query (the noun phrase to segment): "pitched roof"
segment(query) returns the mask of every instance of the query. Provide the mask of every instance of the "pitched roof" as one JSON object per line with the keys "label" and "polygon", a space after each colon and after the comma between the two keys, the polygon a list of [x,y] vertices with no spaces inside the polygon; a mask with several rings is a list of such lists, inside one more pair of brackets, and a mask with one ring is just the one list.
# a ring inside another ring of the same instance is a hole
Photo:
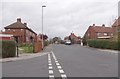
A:
{"label": "pitched roof", "polygon": [[8,29],[24,29],[29,27],[26,26],[22,23],[18,21],[5,27],[3,28]]}
{"label": "pitched roof", "polygon": [[117,20],[113,23],[112,27],[120,26],[120,15]]}
{"label": "pitched roof", "polygon": [[103,32],[109,33],[113,32],[113,31],[112,27],[105,27],[104,23],[102,26],[96,26],[94,23],[93,26],[90,26],[88,27],[92,29],[96,32],[104,33]]}
{"label": "pitched roof", "polygon": [[70,39],[69,38],[69,37],[73,38],[77,40],[79,40],[79,36],[78,38],[74,33],[69,34],[71,35],[65,37],[64,40]]}
{"label": "pitched roof", "polygon": [[8,29],[27,29],[32,32],[36,34],[32,29],[28,28],[26,23],[22,23],[21,20],[21,18],[17,18],[17,22],[11,24],[3,28]]}
{"label": "pitched roof", "polygon": [[93,28],[95,32],[109,32],[109,33],[113,32],[113,29],[110,27],[97,26],[93,27],[95,26],[91,27]]}

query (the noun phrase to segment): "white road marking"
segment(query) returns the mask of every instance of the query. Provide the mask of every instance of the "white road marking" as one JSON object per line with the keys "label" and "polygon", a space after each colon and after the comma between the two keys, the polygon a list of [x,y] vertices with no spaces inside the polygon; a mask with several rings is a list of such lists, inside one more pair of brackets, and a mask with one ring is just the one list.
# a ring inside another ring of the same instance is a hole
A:
{"label": "white road marking", "polygon": [[[54,53],[51,51],[53,58],[58,69],[60,74],[61,74],[61,77],[66,79],[67,77],[63,69],[62,70],[62,66],[60,66],[60,63],[58,63],[57,59]],[[49,53],[48,57],[49,59],[48,63],[49,61],[49,78],[53,78],[54,77],[53,72],[53,70],[51,69],[53,69],[51,60],[50,55]]]}
{"label": "white road marking", "polygon": [[49,62],[50,65],[51,63],[51,61],[47,61]]}
{"label": "white road marking", "polygon": [[55,63],[58,63],[58,61],[55,61]]}
{"label": "white road marking", "polygon": [[61,74],[61,77],[66,78],[67,76],[65,74]]}
{"label": "white road marking", "polygon": [[58,71],[61,73],[65,73],[64,72],[62,69]]}
{"label": "white road marking", "polygon": [[50,61],[51,61],[51,59],[47,59]]}
{"label": "white road marking", "polygon": [[50,79],[52,77],[53,79],[54,75],[49,75]]}
{"label": "white road marking", "polygon": [[50,54],[48,54],[48,62],[49,68],[48,66],[49,72],[49,79],[54,79],[53,70],[51,59]]}
{"label": "white road marking", "polygon": [[61,69],[63,67],[60,66],[56,66],[59,68],[57,69]]}
{"label": "white road marking", "polygon": [[61,64],[57,63],[56,63],[57,66]]}
{"label": "white road marking", "polygon": [[52,63],[48,64],[50,66],[53,64],[50,64]]}
{"label": "white road marking", "polygon": [[49,69],[53,69],[53,67],[51,66],[49,66]]}
{"label": "white road marking", "polygon": [[49,74],[53,74],[53,70],[49,70]]}

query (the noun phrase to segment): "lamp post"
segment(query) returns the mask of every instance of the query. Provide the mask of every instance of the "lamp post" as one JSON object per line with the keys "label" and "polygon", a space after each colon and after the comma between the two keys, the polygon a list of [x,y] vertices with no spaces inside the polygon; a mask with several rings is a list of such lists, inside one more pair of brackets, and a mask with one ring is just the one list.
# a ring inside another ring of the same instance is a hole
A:
{"label": "lamp post", "polygon": [[44,45],[43,40],[44,42],[43,37],[43,8],[47,6],[43,5],[42,6],[42,51],[44,47]]}

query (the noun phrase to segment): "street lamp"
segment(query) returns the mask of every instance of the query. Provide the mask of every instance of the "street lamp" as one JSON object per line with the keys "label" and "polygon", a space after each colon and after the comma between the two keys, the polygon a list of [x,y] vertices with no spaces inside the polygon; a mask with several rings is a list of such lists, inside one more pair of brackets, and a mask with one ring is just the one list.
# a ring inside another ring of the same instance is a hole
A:
{"label": "street lamp", "polygon": [[43,5],[42,6],[42,51],[44,47],[44,45],[43,40],[44,42],[43,37],[43,8],[47,6]]}

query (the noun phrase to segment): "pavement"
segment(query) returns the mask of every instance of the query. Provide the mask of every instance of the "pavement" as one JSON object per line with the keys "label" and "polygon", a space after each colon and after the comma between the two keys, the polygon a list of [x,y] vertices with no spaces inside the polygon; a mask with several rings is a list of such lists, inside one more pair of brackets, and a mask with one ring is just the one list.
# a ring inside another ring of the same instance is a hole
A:
{"label": "pavement", "polygon": [[46,52],[39,52],[37,53],[23,53],[18,55],[20,56],[16,57],[4,58],[0,59],[0,63],[7,62],[15,61],[19,60],[28,59],[36,57],[42,56],[48,53]]}

